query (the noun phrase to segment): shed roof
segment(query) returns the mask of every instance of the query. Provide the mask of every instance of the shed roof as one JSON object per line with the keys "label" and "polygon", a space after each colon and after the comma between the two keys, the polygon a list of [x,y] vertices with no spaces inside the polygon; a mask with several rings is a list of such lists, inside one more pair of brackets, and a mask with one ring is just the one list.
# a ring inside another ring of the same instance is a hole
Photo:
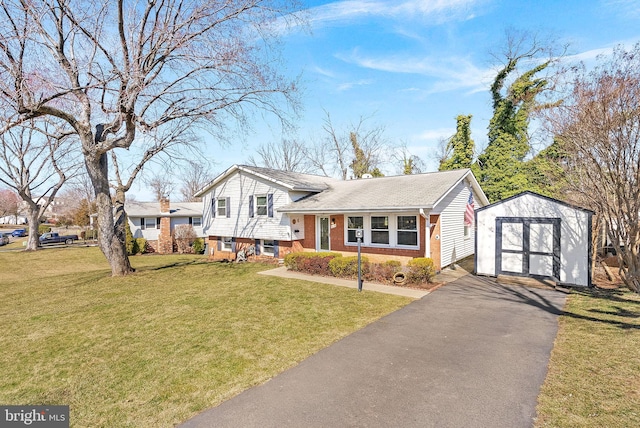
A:
{"label": "shed roof", "polygon": [[491,208],[495,206],[500,205],[505,203],[522,197],[526,195],[530,195],[536,197],[549,201],[553,203],[577,210],[582,211],[589,213],[594,214],[594,211],[571,204],[558,199],[547,196],[531,191],[525,191],[520,193],[485,206],[477,209],[476,211],[483,211]]}

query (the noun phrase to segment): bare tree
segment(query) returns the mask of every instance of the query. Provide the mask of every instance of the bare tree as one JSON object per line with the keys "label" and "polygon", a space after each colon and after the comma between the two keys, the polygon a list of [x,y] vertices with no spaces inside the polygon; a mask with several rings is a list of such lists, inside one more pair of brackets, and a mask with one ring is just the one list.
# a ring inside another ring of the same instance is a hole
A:
{"label": "bare tree", "polygon": [[194,195],[206,185],[214,179],[213,174],[210,172],[209,167],[206,163],[195,161],[190,161],[182,177],[182,184],[180,191],[182,197],[182,201],[187,202],[200,202],[202,198],[196,198]]}
{"label": "bare tree", "polygon": [[38,226],[41,218],[68,178],[75,175],[79,167],[71,139],[67,137],[57,138],[48,132],[48,126],[43,129],[38,129],[25,123],[24,126],[16,126],[0,135],[0,182],[14,190],[27,205],[28,213],[27,217],[30,231],[26,249],[32,251],[38,248]]}
{"label": "bare tree", "polygon": [[[145,167],[153,161],[161,162],[161,168],[165,169],[184,160],[184,153],[196,149],[195,143],[198,139],[191,131],[192,121],[185,119],[148,132],[142,132],[134,154],[131,150],[114,149],[110,153],[114,177],[111,181],[111,187],[114,191],[113,199],[115,236],[121,242],[126,242],[126,217],[125,206],[128,192],[138,176],[143,174]],[[147,177],[147,184],[154,190],[156,201],[170,195],[175,185],[168,177],[165,170],[164,174],[157,173],[151,177]]]}
{"label": "bare tree", "polygon": [[124,243],[116,232],[124,217],[114,218],[110,191],[108,154],[115,149],[128,149],[135,145],[139,131],[151,131],[182,120],[199,120],[207,124],[212,132],[221,131],[231,119],[244,120],[253,108],[259,108],[275,114],[285,122],[283,102],[295,108],[295,84],[284,80],[277,70],[277,57],[271,54],[278,45],[271,42],[281,31],[294,2],[259,0],[172,2],[113,0],[36,0],[32,1],[0,0],[0,100],[5,116],[16,122],[53,116],[67,124],[66,132],[75,134],[80,142],[86,167],[95,189],[100,248],[110,263],[112,275],[124,275],[132,271]]}
{"label": "bare tree", "polygon": [[423,161],[419,156],[411,154],[408,148],[406,143],[404,143],[396,148],[392,155],[393,160],[399,164],[400,164],[400,169],[402,174],[407,175],[417,174],[421,173],[425,169],[425,165]]}
{"label": "bare tree", "polygon": [[252,154],[247,161],[252,165],[268,167],[284,171],[306,173],[311,172],[312,168],[307,155],[305,146],[298,139],[283,139],[278,143],[268,143],[257,148],[256,153],[258,160]]}
{"label": "bare tree", "polygon": [[[326,175],[332,175],[336,173],[344,180],[348,179],[350,168],[352,172],[352,178],[360,178],[363,173],[362,171],[366,169],[365,173],[378,170],[383,156],[389,149],[389,145],[384,136],[385,127],[375,126],[371,128],[366,127],[367,117],[360,117],[358,122],[349,126],[347,131],[339,131],[334,127],[329,113],[325,111],[326,115],[322,129],[326,132],[324,139],[320,141],[316,149],[307,151],[308,157],[313,163],[314,167],[321,171]],[[328,153],[328,156],[316,156],[320,152]]]}
{"label": "bare tree", "polygon": [[597,66],[589,72],[584,65],[569,70],[573,76],[570,90],[563,103],[547,116],[550,126],[566,155],[562,159],[570,190],[578,195],[606,221],[609,238],[618,255],[622,278],[631,290],[640,291],[640,55],[640,42],[628,51],[618,46],[610,57],[601,57]]}
{"label": "bare tree", "polygon": [[153,176],[146,180],[146,184],[150,187],[153,192],[156,201],[160,201],[161,199],[170,197],[175,185],[169,178],[167,174],[163,173],[158,173],[153,175]]}

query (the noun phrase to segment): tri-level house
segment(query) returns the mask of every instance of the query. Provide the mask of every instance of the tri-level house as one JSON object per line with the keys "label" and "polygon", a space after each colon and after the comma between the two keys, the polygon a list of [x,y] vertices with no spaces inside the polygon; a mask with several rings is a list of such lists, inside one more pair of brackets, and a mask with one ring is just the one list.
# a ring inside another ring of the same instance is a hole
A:
{"label": "tri-level house", "polygon": [[203,198],[204,208],[202,226],[208,241],[208,253],[215,259],[233,259],[240,249],[253,246],[257,255],[283,258],[288,252],[303,251],[328,251],[355,254],[359,245],[355,230],[362,229],[361,252],[371,260],[393,259],[405,262],[415,257],[431,257],[439,270],[473,253],[475,236],[473,224],[473,209],[488,205],[488,200],[469,169],[430,173],[343,181],[321,176],[297,173],[244,165],[233,165],[195,195]]}

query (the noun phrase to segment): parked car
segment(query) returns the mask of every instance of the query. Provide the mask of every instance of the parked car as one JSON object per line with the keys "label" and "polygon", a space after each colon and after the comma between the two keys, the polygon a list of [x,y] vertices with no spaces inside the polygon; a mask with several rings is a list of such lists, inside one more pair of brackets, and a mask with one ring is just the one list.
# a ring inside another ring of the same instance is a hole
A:
{"label": "parked car", "polygon": [[40,236],[39,241],[41,245],[61,243],[72,244],[74,240],[78,240],[78,235],[60,235],[55,232],[48,232],[50,233],[45,233]]}
{"label": "parked car", "polygon": [[0,246],[6,245],[9,244],[9,234],[7,233],[0,233]]}
{"label": "parked car", "polygon": [[10,234],[14,237],[24,237],[27,235],[26,230],[27,229],[16,229]]}

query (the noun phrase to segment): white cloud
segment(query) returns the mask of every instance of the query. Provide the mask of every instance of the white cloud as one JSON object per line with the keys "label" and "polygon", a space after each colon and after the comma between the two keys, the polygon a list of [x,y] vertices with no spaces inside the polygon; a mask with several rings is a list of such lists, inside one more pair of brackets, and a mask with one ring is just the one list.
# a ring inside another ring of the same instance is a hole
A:
{"label": "white cloud", "polygon": [[616,11],[620,15],[624,16],[628,18],[636,18],[640,16],[640,2],[637,0],[604,0],[603,4],[606,9]]}
{"label": "white cloud", "polygon": [[424,17],[437,18],[438,22],[460,16],[466,19],[473,15],[467,11],[480,0],[346,0],[326,4],[308,10],[312,26],[317,26],[326,23],[339,21],[352,20],[362,17],[380,16],[391,17]]}
{"label": "white cloud", "polygon": [[361,55],[357,49],[348,54],[335,55],[340,60],[365,68],[393,73],[417,74],[436,79],[429,92],[435,93],[467,88],[472,93],[479,91],[486,90],[495,75],[495,70],[491,68],[480,69],[467,58],[459,57],[438,58],[432,57],[420,57],[396,55],[372,57]]}
{"label": "white cloud", "polygon": [[337,90],[341,92],[344,91],[351,89],[356,86],[364,86],[372,84],[374,81],[371,79],[363,79],[353,82],[347,82],[339,85],[337,89]]}
{"label": "white cloud", "polygon": [[333,72],[329,70],[323,68],[319,66],[315,65],[315,66],[310,67],[310,71],[325,77],[331,78],[335,78],[336,74]]}
{"label": "white cloud", "polygon": [[449,128],[444,128],[432,129],[426,130],[415,136],[411,138],[416,141],[431,142],[436,142],[444,138],[448,138],[455,133],[455,127],[451,127]]}

